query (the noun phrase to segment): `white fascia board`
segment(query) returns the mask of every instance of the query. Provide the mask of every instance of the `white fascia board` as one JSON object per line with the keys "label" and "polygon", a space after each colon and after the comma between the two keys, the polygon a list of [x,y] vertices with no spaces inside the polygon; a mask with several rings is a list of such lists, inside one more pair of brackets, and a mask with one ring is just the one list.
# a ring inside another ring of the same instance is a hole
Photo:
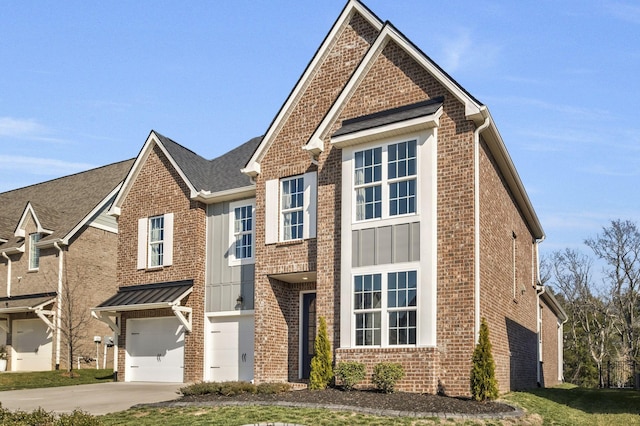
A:
{"label": "white fascia board", "polygon": [[473,119],[481,114],[482,105],[480,104],[467,93],[432,61],[421,52],[410,42],[406,38],[396,31],[393,27],[387,26],[391,39],[397,44],[435,78],[453,95],[462,103],[465,105],[465,116],[469,119]]}
{"label": "white fascia board", "polygon": [[490,125],[482,134],[483,137],[487,144],[515,199],[522,212],[531,231],[534,237],[539,240],[544,238],[545,234],[534,208],[503,140],[487,107],[483,106],[482,112],[484,116],[490,118]]}
{"label": "white fascia board", "polygon": [[344,148],[350,146],[400,135],[408,133],[413,133],[439,126],[439,120],[444,109],[441,106],[435,113],[430,115],[411,119],[363,130],[331,138],[331,144],[339,148]]}
{"label": "white fascia board", "polygon": [[345,87],[305,146],[306,150],[311,151],[323,148],[323,138],[326,132],[346,103],[351,97],[390,40],[394,42],[406,52],[461,102],[465,105],[465,113],[470,119],[481,113],[482,105],[479,104],[445,74],[429,59],[390,25],[385,25]]}
{"label": "white fascia board", "polygon": [[223,191],[211,192],[200,191],[196,197],[192,198],[193,200],[201,202],[205,204],[211,204],[226,201],[255,197],[256,188],[255,185],[251,185],[243,187],[231,189]]}
{"label": "white fascia board", "polygon": [[16,247],[12,247],[0,250],[0,253],[4,253],[8,255],[24,253],[25,251],[25,244],[21,244],[23,245]]}
{"label": "white fascia board", "polygon": [[32,202],[28,202],[19,221],[14,234],[17,237],[26,237],[25,229],[23,227],[26,220],[30,214],[33,219],[36,225],[38,233],[52,234],[54,232],[51,230],[45,229],[40,222],[31,203]]}
{"label": "white fascia board", "polygon": [[61,239],[62,244],[67,245],[69,244],[70,239],[74,237],[89,221],[92,218],[114,197],[122,187],[123,183],[121,182],[95,207],[66,235]]}
{"label": "white fascia board", "polygon": [[324,60],[336,40],[338,35],[354,14],[357,13],[364,17],[376,30],[380,31],[383,27],[383,23],[363,5],[358,0],[350,0],[347,4],[327,35],[316,53],[270,126],[263,139],[242,172],[251,177],[257,176],[260,172],[260,162],[268,150],[275,137],[279,132],[289,116],[291,112],[310,83],[317,70]]}
{"label": "white fascia board", "polygon": [[157,309],[170,308],[173,306],[173,302],[162,302],[158,303],[139,304],[129,305],[124,305],[92,308],[91,311],[96,313],[101,312],[109,312],[114,313],[126,311],[132,311]]}
{"label": "white fascia board", "polygon": [[172,166],[178,173],[189,189],[192,198],[197,196],[198,192],[172,157],[157,137],[153,130],[149,135],[124,182],[111,208],[108,213],[113,216],[119,216],[121,213],[121,207],[133,184],[137,178],[141,169],[146,161],[152,150],[154,145],[158,145]]}

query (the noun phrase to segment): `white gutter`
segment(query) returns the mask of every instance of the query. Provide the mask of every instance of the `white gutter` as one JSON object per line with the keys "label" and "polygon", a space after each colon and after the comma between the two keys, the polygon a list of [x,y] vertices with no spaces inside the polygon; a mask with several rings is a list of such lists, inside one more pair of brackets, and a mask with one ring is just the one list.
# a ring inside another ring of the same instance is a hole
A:
{"label": "white gutter", "polygon": [[12,262],[9,256],[4,252],[2,252],[2,256],[7,260],[7,297],[11,297],[11,276]]}
{"label": "white gutter", "polygon": [[197,193],[191,195],[191,199],[207,204],[211,204],[219,202],[251,197],[255,197],[256,187],[252,185],[220,191],[213,192],[202,190]]}
{"label": "white gutter", "polygon": [[[56,358],[55,362],[56,366],[56,370],[58,370],[60,366],[61,348],[61,313],[63,282],[63,265],[64,267],[63,258],[63,249],[59,246],[57,240],[52,245],[59,251],[58,278],[58,287],[56,307]],[[69,362],[73,362],[70,359]]]}
{"label": "white gutter", "polygon": [[480,170],[479,155],[480,133],[490,126],[491,122],[491,118],[485,107],[482,111],[485,116],[484,123],[474,131],[474,322],[475,326],[474,333],[474,343],[478,342],[480,326],[480,234]]}

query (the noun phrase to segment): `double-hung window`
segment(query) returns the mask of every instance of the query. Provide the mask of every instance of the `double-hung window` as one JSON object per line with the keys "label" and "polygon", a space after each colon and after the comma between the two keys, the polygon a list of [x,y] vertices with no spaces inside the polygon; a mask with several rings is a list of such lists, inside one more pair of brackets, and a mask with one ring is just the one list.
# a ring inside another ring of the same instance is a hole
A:
{"label": "double-hung window", "polygon": [[299,241],[316,237],[317,193],[317,171],[312,171],[300,175],[284,177],[279,179],[273,179],[265,181],[265,223],[264,228],[265,244],[271,244],[280,242]]}
{"label": "double-hung window", "polygon": [[389,184],[389,215],[392,216],[416,212],[416,177],[417,173],[416,154],[416,140],[388,145],[388,172],[387,176]]}
{"label": "double-hung window", "polygon": [[163,265],[164,241],[164,216],[149,217],[149,232],[148,236],[149,240],[149,267],[158,267]]}
{"label": "double-hung window", "polygon": [[40,249],[36,245],[40,238],[40,234],[36,233],[29,234],[29,270],[35,270],[39,269]]}
{"label": "double-hung window", "polygon": [[282,225],[282,240],[286,241],[291,240],[303,239],[304,211],[304,177],[295,177],[281,181],[281,203]]}
{"label": "double-hung window", "polygon": [[229,208],[231,229],[230,234],[231,247],[229,255],[230,265],[236,265],[244,263],[250,263],[254,258],[254,217],[255,205],[253,201],[245,200],[231,203]]}
{"label": "double-hung window", "polygon": [[412,271],[404,271],[358,275],[354,276],[353,298],[354,302],[355,328],[355,346],[382,346],[415,345],[417,341],[417,271]]}
{"label": "double-hung window", "polygon": [[354,181],[356,194],[356,220],[362,220],[380,218],[382,214],[382,149],[381,147],[360,151],[355,153],[355,177]]}
{"label": "double-hung window", "polygon": [[138,248],[137,269],[158,268],[171,265],[173,260],[173,213],[167,213],[167,214],[138,219]]}
{"label": "double-hung window", "polygon": [[416,213],[417,193],[417,140],[409,140],[354,152],[355,221],[360,221]]}

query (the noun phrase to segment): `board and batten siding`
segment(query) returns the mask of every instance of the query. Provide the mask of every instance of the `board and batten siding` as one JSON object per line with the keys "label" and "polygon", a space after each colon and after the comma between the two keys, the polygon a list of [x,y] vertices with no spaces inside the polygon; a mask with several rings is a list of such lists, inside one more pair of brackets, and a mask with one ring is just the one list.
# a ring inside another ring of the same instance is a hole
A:
{"label": "board and batten siding", "polygon": [[357,230],[352,230],[352,267],[356,267],[420,261],[420,222],[413,222],[379,227],[375,227]]}
{"label": "board and batten siding", "polygon": [[[230,266],[229,259],[231,247],[230,234],[230,221],[229,202],[208,205],[207,224],[207,243],[208,247],[206,285],[206,302],[205,306],[206,312],[219,312],[249,310],[254,308],[254,263]],[[253,199],[248,199],[247,204],[251,203]],[[238,302],[241,295],[243,302]]]}

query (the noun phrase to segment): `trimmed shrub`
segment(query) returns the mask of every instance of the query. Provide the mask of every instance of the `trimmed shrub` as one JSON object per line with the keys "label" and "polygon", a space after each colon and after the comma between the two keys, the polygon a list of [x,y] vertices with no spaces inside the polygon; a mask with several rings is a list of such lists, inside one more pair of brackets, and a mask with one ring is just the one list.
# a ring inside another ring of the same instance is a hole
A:
{"label": "trimmed shrub", "polygon": [[337,364],[335,371],[335,375],[341,382],[345,390],[349,391],[354,389],[356,384],[361,381],[365,378],[365,364],[358,362],[341,362]]}
{"label": "trimmed shrub", "polygon": [[319,317],[319,328],[315,339],[314,346],[315,354],[311,362],[310,381],[309,388],[313,390],[318,390],[325,389],[330,383],[333,377],[332,360],[332,356],[330,343],[328,337],[326,322],[324,317]]}
{"label": "trimmed shrub", "polygon": [[495,375],[495,364],[491,353],[492,347],[489,338],[489,330],[484,317],[481,321],[479,339],[474,351],[472,361],[473,364],[470,377],[470,384],[472,397],[478,401],[494,400],[499,396],[497,381]]}
{"label": "trimmed shrub", "polygon": [[291,386],[287,383],[262,383],[257,386],[257,394],[276,394],[283,393],[287,392],[291,390]]}
{"label": "trimmed shrub", "polygon": [[70,414],[61,414],[57,417],[53,412],[48,412],[41,408],[39,408],[31,412],[27,412],[18,410],[13,412],[4,408],[0,408],[0,424],[3,425],[29,426],[34,425],[69,426],[98,426],[103,423],[97,418],[83,411],[75,410]]}
{"label": "trimmed shrub", "polygon": [[256,393],[256,386],[252,383],[240,381],[235,381],[233,382],[224,382],[220,384],[220,394],[224,396],[233,396],[246,393]]}
{"label": "trimmed shrub", "polygon": [[220,394],[221,383],[213,382],[199,382],[180,388],[180,392],[185,396],[203,395],[210,394]]}
{"label": "trimmed shrub", "polygon": [[376,365],[373,372],[372,381],[377,389],[385,393],[394,393],[397,382],[403,378],[405,374],[404,369],[400,363],[383,362]]}

